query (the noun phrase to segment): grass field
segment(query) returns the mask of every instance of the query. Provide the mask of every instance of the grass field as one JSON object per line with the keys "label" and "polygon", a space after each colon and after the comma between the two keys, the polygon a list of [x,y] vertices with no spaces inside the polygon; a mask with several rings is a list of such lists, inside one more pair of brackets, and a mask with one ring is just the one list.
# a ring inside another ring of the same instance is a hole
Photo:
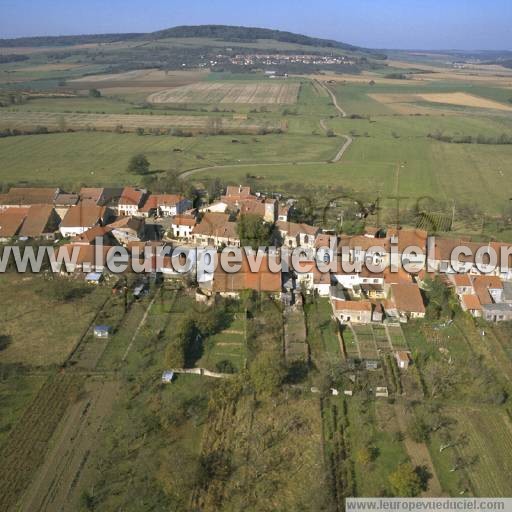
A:
{"label": "grass field", "polygon": [[200,103],[223,104],[292,104],[296,103],[300,85],[294,82],[290,83],[284,81],[272,82],[227,82],[222,81],[218,82],[200,83],[162,91],[150,95],[147,100],[152,103]]}
{"label": "grass field", "polygon": [[[109,184],[138,183],[141,178],[127,173],[126,169],[130,159],[134,154],[145,153],[153,170],[180,170],[215,165],[232,164],[236,166],[241,162],[249,164],[257,158],[265,162],[285,162],[290,158],[325,161],[334,155],[336,148],[336,140],[318,135],[313,137],[303,134],[272,134],[261,136],[236,135],[237,143],[232,142],[234,136],[220,135],[216,136],[182,137],[89,132],[20,136],[0,139],[0,152],[4,161],[0,170],[0,180],[13,183],[24,182],[59,184],[72,187],[82,183],[105,185]],[[261,169],[243,168],[237,173],[235,168],[228,178],[235,181],[249,171],[268,177],[272,176],[272,165]]]}
{"label": "grass field", "polygon": [[[85,296],[72,300],[61,301],[50,298],[44,287],[53,285],[39,276],[25,276],[18,274],[4,274],[0,280],[0,319],[3,334],[9,337],[10,341],[6,348],[0,352],[0,363],[20,363],[36,366],[44,366],[61,363],[67,358],[83,331],[92,320],[98,308],[109,294],[104,288],[92,289]],[[14,294],[17,300],[11,300]]]}
{"label": "grass field", "polygon": [[492,408],[459,408],[453,411],[453,415],[457,419],[460,431],[465,433],[467,437],[467,445],[458,448],[462,457],[466,459],[476,456],[476,460],[473,467],[467,468],[477,496],[510,496],[512,492],[512,482],[509,476],[512,471],[512,461],[510,457],[512,446],[512,429],[509,418],[500,411]]}

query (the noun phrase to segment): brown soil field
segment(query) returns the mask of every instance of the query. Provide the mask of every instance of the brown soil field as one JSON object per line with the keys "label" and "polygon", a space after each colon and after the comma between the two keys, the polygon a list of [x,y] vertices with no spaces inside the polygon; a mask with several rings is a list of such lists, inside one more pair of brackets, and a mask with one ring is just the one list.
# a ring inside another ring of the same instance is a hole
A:
{"label": "brown soil field", "polygon": [[51,129],[86,129],[111,130],[120,127],[125,131],[135,131],[138,127],[147,129],[154,128],[166,129],[173,128],[184,128],[194,131],[200,131],[205,129],[214,128],[218,131],[221,130],[254,132],[263,127],[274,128],[281,128],[280,122],[262,124],[250,119],[246,120],[223,117],[164,115],[139,115],[117,114],[79,114],[73,113],[67,114],[47,112],[5,112],[0,119],[0,128],[21,129],[29,129],[41,126]]}
{"label": "brown soil field", "polygon": [[148,98],[149,103],[205,103],[216,104],[220,103],[229,104],[291,104],[296,103],[300,86],[298,83],[274,82],[245,83],[214,82],[210,83],[199,83],[151,94]]}
{"label": "brown soil field", "polygon": [[[374,94],[368,94],[369,97],[391,108],[397,112],[404,115],[417,114],[423,114],[432,113],[432,109],[414,104],[414,101],[419,101],[419,98],[413,94],[403,94],[381,93],[376,93]],[[449,112],[449,110],[442,110],[440,109],[435,111],[440,113]]]}
{"label": "brown soil field", "polygon": [[503,110],[508,111],[512,111],[512,107],[495,101],[480,97],[465,93],[458,92],[456,93],[438,93],[422,94],[416,95],[420,98],[430,102],[481,108]]}
{"label": "brown soil field", "polygon": [[446,109],[442,110],[436,109],[437,113],[446,112],[450,112],[449,107],[451,105],[507,111],[512,111],[512,107],[495,101],[465,93],[457,92],[459,93],[441,93],[419,94],[389,94],[381,93],[369,94],[368,96],[392,108],[397,112],[406,115],[420,113],[433,113],[427,106],[414,104],[417,102],[426,101],[428,102],[446,105]]}

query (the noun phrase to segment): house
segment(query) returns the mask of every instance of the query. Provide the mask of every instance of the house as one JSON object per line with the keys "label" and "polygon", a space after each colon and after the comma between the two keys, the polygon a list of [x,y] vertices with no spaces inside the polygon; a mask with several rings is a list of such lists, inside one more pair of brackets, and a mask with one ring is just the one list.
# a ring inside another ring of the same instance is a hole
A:
{"label": "house", "polygon": [[223,202],[232,203],[234,202],[237,203],[243,200],[251,199],[255,199],[257,197],[251,193],[250,188],[251,187],[239,185],[237,186],[227,186],[226,193],[225,195],[221,196],[220,200]]}
{"label": "house", "polygon": [[408,369],[410,362],[410,353],[406,351],[396,351],[395,353],[395,357],[397,364],[399,368],[404,370]]}
{"label": "house", "polygon": [[86,245],[93,245],[99,242],[104,245],[108,245],[110,246],[117,245],[117,241],[115,237],[111,234],[111,228],[108,226],[95,226],[80,234],[72,238],[71,242],[75,244]]}
{"label": "house", "polygon": [[74,206],[69,209],[61,223],[59,229],[63,237],[72,237],[83,233],[93,227],[105,224],[106,220],[110,217],[111,213],[106,207],[96,205],[93,201],[85,200]]}
{"label": "house", "polygon": [[101,198],[103,194],[104,189],[102,188],[82,187],[79,192],[79,197],[81,201],[91,201],[99,205]]}
{"label": "house", "polygon": [[80,199],[79,195],[75,194],[63,193],[62,192],[57,194],[55,198],[53,203],[55,210],[62,220],[70,207],[77,205]]}
{"label": "house", "polygon": [[[433,244],[433,248],[428,255],[428,263],[431,269],[443,273],[461,273],[478,272],[475,267],[475,255],[479,248],[488,244],[475,243],[464,240],[450,239],[439,237],[435,237]],[[467,256],[463,254],[458,256],[458,260],[452,262],[452,256],[454,250],[462,246],[467,247],[473,254]]]}
{"label": "house", "polygon": [[289,216],[291,208],[289,206],[285,205],[279,205],[278,208],[278,215],[277,220],[281,222],[288,222],[289,220]]}
{"label": "house", "polygon": [[512,304],[506,303],[492,303],[490,304],[482,304],[482,317],[486,320],[490,322],[508,321],[512,320]]}
{"label": "house", "polygon": [[195,216],[186,214],[181,215],[177,215],[172,217],[171,226],[172,231],[175,238],[183,239],[187,239],[191,238],[193,229],[197,222]]}
{"label": "house", "polygon": [[368,301],[351,301],[335,299],[330,299],[335,317],[342,323],[347,323],[351,322],[356,323],[371,323],[372,319],[372,304]]}
{"label": "house", "polygon": [[331,272],[321,272],[315,264],[313,271],[313,282],[312,286],[314,291],[320,296],[325,297],[329,297],[332,283],[331,280]]}
{"label": "house", "polygon": [[0,241],[5,242],[18,235],[20,230],[27,215],[30,208],[27,207],[23,208],[11,208],[4,210],[0,210]]}
{"label": "house", "polygon": [[85,245],[70,243],[58,247],[56,257],[56,259],[64,262],[69,260],[69,265],[62,265],[61,269],[61,273],[68,273],[83,272],[87,273],[94,272],[103,272],[106,268],[108,252],[114,247],[110,246],[102,246],[101,249],[93,245]]}
{"label": "house", "polygon": [[[351,261],[363,264],[369,262],[376,266],[382,266],[384,269],[389,263],[390,242],[388,238],[374,238],[363,235],[358,235],[354,236],[341,236],[338,245],[338,251],[344,261]],[[372,251],[371,257],[369,253],[370,248]]]}
{"label": "house", "polygon": [[479,300],[477,295],[471,294],[465,294],[460,296],[460,300],[461,308],[465,311],[469,312],[473,317],[482,317],[482,306]]}
{"label": "house", "polygon": [[428,235],[427,231],[419,229],[399,229],[391,228],[386,231],[386,236],[389,237],[391,246],[396,244],[402,264],[411,272],[418,272],[425,266],[427,251],[427,245]]}
{"label": "house", "polygon": [[120,244],[125,245],[131,242],[139,241],[144,238],[145,227],[145,223],[144,219],[132,217],[122,217],[107,225],[111,233]]}
{"label": "house", "polygon": [[141,189],[130,187],[124,187],[120,196],[117,202],[117,211],[119,215],[126,216],[137,216],[140,214],[139,210],[142,206],[145,200],[147,191],[145,189]]}
{"label": "house", "polygon": [[230,205],[226,202],[222,201],[218,201],[208,205],[200,207],[199,210],[200,213],[205,213],[209,212],[216,213],[224,213],[228,210],[229,206]]}
{"label": "house", "polygon": [[160,217],[164,217],[175,216],[183,213],[192,207],[192,202],[183,196],[174,194],[150,194],[147,198],[143,206],[139,210],[140,214],[145,217],[156,215]]}
{"label": "house", "polygon": [[219,248],[223,246],[230,246],[228,245],[240,246],[240,241],[237,230],[237,223],[229,221],[229,215],[222,213],[209,213],[204,215],[200,223],[196,224],[192,231],[192,239],[197,245],[206,246],[211,246]]}
{"label": "house", "polygon": [[253,272],[251,268],[245,252],[242,252],[242,258],[240,270],[236,272],[231,273],[222,268],[222,265],[217,264],[213,275],[213,281],[210,289],[212,293],[218,293],[223,296],[238,297],[241,291],[248,289],[268,293],[277,297],[281,297],[282,285],[282,279],[281,272],[271,272],[269,262],[268,255],[264,255],[258,268]]}
{"label": "house", "polygon": [[450,279],[453,284],[455,288],[455,291],[458,296],[469,295],[473,295],[475,292],[473,286],[472,280],[470,275],[465,273],[459,273],[455,274],[451,274]]}
{"label": "house", "polygon": [[290,222],[277,221],[276,225],[283,239],[283,245],[292,248],[300,247],[315,248],[316,238],[320,231],[320,229],[303,223],[301,224]]}
{"label": "house", "polygon": [[503,285],[499,277],[489,275],[473,276],[473,285],[475,292],[479,299],[481,304],[499,303],[502,302],[503,289]]}
{"label": "house", "polygon": [[274,223],[277,218],[277,207],[278,209],[277,201],[273,199],[267,199],[263,200],[257,199],[242,199],[239,203],[239,210],[241,215],[256,215],[263,218],[263,220],[270,223]]}
{"label": "house", "polygon": [[60,217],[55,210],[52,205],[44,204],[39,205],[33,205],[28,208],[27,214],[21,227],[18,234],[20,237],[37,238],[48,240],[53,240],[58,229],[60,221]]}
{"label": "house", "polygon": [[383,270],[383,285],[386,295],[388,295],[392,286],[395,285],[409,285],[413,283],[413,280],[411,274],[407,272],[402,268],[399,268],[397,272],[392,272],[389,266]]}
{"label": "house", "polygon": [[48,188],[16,187],[11,187],[8,193],[0,195],[0,211],[9,208],[25,208],[33,205],[44,204],[53,205],[55,199],[61,191],[60,188]]}
{"label": "house", "polygon": [[384,314],[384,310],[382,304],[379,302],[373,304],[372,321],[375,322],[382,322],[383,320]]}
{"label": "house", "polygon": [[423,318],[425,315],[425,308],[419,287],[415,283],[411,284],[391,284],[391,295],[402,320],[405,321],[409,318]]}

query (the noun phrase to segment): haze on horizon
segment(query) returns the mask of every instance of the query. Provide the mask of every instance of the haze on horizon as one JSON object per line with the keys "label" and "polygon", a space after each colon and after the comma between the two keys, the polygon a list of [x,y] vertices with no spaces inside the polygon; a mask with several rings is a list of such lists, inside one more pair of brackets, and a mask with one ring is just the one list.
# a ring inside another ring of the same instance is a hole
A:
{"label": "haze on horizon", "polygon": [[180,25],[218,24],[252,26],[285,30],[312,36],[327,38],[370,48],[409,49],[512,50],[512,3],[508,0],[429,0],[359,0],[355,2],[344,0],[318,0],[314,3],[309,0],[262,0],[249,5],[239,0],[220,0],[214,3],[197,0],[182,2],[174,0],[155,0],[145,4],[131,0],[94,0],[69,2],[65,0],[0,0],[0,38],[9,38],[42,35],[66,35],[133,32],[148,32]]}

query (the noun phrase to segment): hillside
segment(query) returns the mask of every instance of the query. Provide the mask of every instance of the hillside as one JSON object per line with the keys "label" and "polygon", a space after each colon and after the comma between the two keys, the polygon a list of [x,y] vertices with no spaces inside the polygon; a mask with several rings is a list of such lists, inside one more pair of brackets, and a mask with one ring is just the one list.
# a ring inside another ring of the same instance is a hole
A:
{"label": "hillside", "polygon": [[57,47],[87,44],[113,43],[123,41],[156,41],[164,39],[181,38],[206,38],[216,40],[242,43],[255,42],[259,40],[272,40],[282,43],[287,43],[322,48],[330,48],[351,51],[374,52],[369,50],[345,43],[333,40],[311,37],[305,35],[284,31],[263,28],[220,25],[199,25],[197,26],[179,26],[149,33],[127,33],[60,36],[46,36],[26,37],[10,39],[0,39],[0,47],[29,47],[40,46]]}

